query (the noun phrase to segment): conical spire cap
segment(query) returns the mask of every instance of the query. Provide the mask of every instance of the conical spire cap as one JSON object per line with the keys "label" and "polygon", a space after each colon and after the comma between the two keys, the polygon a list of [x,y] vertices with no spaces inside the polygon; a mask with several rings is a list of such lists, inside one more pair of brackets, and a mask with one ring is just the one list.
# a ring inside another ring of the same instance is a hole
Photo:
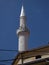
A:
{"label": "conical spire cap", "polygon": [[20,17],[25,16],[25,13],[23,5],[22,5]]}

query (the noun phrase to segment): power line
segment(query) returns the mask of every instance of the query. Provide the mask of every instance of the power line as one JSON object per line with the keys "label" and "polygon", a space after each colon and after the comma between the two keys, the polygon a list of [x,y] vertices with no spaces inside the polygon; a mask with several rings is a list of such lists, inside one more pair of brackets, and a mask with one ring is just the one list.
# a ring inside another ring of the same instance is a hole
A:
{"label": "power line", "polygon": [[18,50],[10,50],[4,49],[0,49],[0,51],[7,51],[18,52]]}
{"label": "power line", "polygon": [[[18,50],[10,50],[4,49],[0,49],[0,51],[7,51],[18,52]],[[33,51],[36,52],[46,52],[44,51]]]}
{"label": "power line", "polygon": [[[5,60],[0,60],[0,62],[4,62],[16,60],[14,59],[7,59]],[[22,58],[16,58],[19,59],[25,59],[30,58],[35,56],[31,56],[23,58],[23,56],[20,57]],[[21,53],[21,55],[22,55],[22,54]],[[45,55],[46,55],[46,54],[45,53]],[[48,55],[49,55],[49,54],[48,53]],[[49,60],[49,57],[48,58]]]}
{"label": "power line", "polygon": [[0,60],[0,62],[2,62],[13,61],[15,59],[9,59],[5,60]]}
{"label": "power line", "polygon": [[6,65],[4,64],[0,64],[1,65]]}

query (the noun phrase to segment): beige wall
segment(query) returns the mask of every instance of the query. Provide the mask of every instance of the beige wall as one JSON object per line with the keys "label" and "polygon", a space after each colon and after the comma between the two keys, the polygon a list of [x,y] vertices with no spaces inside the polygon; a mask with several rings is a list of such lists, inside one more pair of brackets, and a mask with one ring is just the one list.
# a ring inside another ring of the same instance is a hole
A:
{"label": "beige wall", "polygon": [[[25,59],[24,58],[23,63],[25,63],[37,60],[36,57],[32,57],[30,58]],[[48,58],[49,57],[49,53],[42,55],[40,59]],[[21,58],[17,64],[21,64],[22,63],[22,59]]]}
{"label": "beige wall", "polygon": [[[23,59],[23,63],[25,63],[33,61],[40,59],[48,58],[49,56],[49,47],[45,47],[43,48],[38,49],[28,52],[22,53],[23,58],[25,58],[27,59]],[[21,58],[21,54],[19,54],[18,58],[19,59],[16,59],[13,65],[22,64],[22,59],[20,59],[19,58]],[[41,58],[36,59],[36,56],[40,55],[41,55]],[[26,58],[27,56],[28,58]],[[36,63],[35,65],[37,65]],[[33,56],[33,57],[32,58],[32,56]]]}

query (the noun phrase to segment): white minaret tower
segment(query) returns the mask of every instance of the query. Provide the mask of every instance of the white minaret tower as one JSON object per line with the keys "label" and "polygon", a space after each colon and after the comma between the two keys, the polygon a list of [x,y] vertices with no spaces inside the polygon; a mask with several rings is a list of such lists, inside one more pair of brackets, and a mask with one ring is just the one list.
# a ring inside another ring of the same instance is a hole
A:
{"label": "white minaret tower", "polygon": [[26,25],[26,18],[24,10],[24,7],[22,6],[20,17],[20,25],[18,31],[17,29],[18,41],[18,51],[21,52],[29,50],[28,49],[27,45],[28,47],[28,43],[29,31]]}

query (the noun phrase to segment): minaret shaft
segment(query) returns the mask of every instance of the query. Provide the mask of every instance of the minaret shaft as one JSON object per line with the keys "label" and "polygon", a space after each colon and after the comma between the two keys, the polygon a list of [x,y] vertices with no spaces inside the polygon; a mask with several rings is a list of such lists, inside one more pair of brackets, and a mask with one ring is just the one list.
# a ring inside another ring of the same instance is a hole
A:
{"label": "minaret shaft", "polygon": [[20,18],[20,27],[25,28],[26,26],[26,18],[27,17],[23,16],[21,17]]}
{"label": "minaret shaft", "polygon": [[19,43],[18,48],[20,52],[25,51],[29,50],[28,49],[27,44],[28,46],[28,36],[24,34],[20,35],[19,36],[19,41],[18,39]]}
{"label": "minaret shaft", "polygon": [[26,18],[23,6],[22,7],[20,17],[20,26],[18,30],[17,29],[18,41],[18,51],[21,52],[29,50],[28,49],[27,45],[28,47],[28,43],[29,31],[26,25]]}

